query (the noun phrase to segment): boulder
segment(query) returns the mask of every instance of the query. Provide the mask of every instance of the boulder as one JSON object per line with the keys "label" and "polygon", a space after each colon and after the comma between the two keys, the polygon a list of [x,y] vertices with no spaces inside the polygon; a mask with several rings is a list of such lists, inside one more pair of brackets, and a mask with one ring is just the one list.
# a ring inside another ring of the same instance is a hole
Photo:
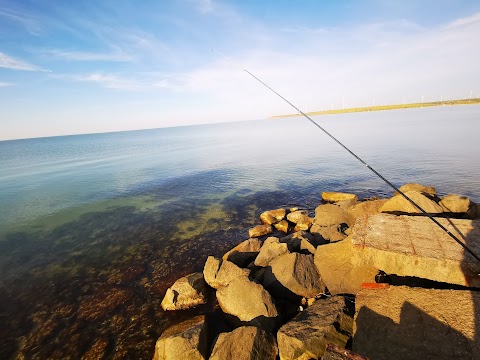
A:
{"label": "boulder", "polygon": [[290,212],[287,216],[287,220],[295,224],[304,220],[305,217],[308,217],[308,211],[306,210],[295,210],[297,211]]}
{"label": "boulder", "polygon": [[279,231],[286,233],[288,233],[288,228],[289,226],[288,221],[284,220],[283,220],[279,222],[275,224],[274,223],[274,227]]}
{"label": "boulder", "polygon": [[346,239],[336,243],[319,246],[315,254],[314,261],[318,271],[319,275],[331,294],[356,294],[361,288],[362,283],[367,282],[375,282],[375,277],[380,270],[372,266],[353,265],[351,261],[353,256],[353,247],[351,238]]}
{"label": "boulder", "polygon": [[238,277],[248,277],[250,273],[250,270],[241,268],[236,265],[230,261],[226,260],[221,261],[211,256],[209,256],[205,265],[204,270],[204,277],[207,284],[216,289],[227,285],[234,279]]}
{"label": "boulder", "polygon": [[353,226],[354,220],[350,214],[346,211],[340,207],[332,204],[319,205],[315,210],[315,215],[314,224],[325,227],[335,225],[337,226],[345,222],[348,226]]}
{"label": "boulder", "polygon": [[278,354],[278,348],[274,337],[270,334],[259,328],[250,326],[244,326],[236,329],[231,332],[225,333],[221,333],[218,337],[213,348],[210,360],[223,360],[227,359],[244,360],[275,360]]}
{"label": "boulder", "polygon": [[351,199],[347,200],[344,200],[336,202],[335,205],[345,210],[348,210],[357,204],[358,204],[358,200],[356,199]]}
{"label": "boulder", "polygon": [[357,294],[353,344],[352,350],[372,359],[402,360],[408,359],[479,359],[480,339],[478,335],[478,304],[480,304],[480,293],[475,291],[413,288],[404,286],[390,286],[389,288],[376,290],[364,289]]}
{"label": "boulder", "polygon": [[357,195],[349,193],[333,192],[322,192],[322,200],[328,202],[337,202],[347,200],[358,200],[358,199]]}
{"label": "boulder", "polygon": [[[433,187],[429,186],[425,186],[421,184],[415,183],[408,183],[403,185],[398,189],[404,193],[411,191],[416,191],[427,195],[432,197],[436,195],[436,189]],[[396,195],[400,194],[397,192],[395,192],[395,196]]]}
{"label": "boulder", "polygon": [[261,247],[261,242],[257,239],[248,239],[233,248],[229,251],[223,255],[222,259],[230,261],[237,265],[241,267],[245,267],[255,259],[259,252]]}
{"label": "boulder", "polygon": [[369,360],[358,354],[339,346],[329,343],[326,348],[324,355],[321,360]]}
{"label": "boulder", "polygon": [[299,219],[298,220],[294,228],[294,230],[295,232],[300,231],[308,231],[311,226],[313,222],[313,218],[307,217],[309,216],[304,216],[303,218]]}
{"label": "boulder", "polygon": [[306,254],[314,254],[316,250],[315,246],[312,244],[319,245],[315,241],[314,236],[306,231],[298,231],[294,233],[284,237],[280,239],[280,242],[286,243],[290,252],[296,252]]}
{"label": "boulder", "polygon": [[259,253],[255,260],[255,265],[258,266],[265,267],[274,259],[279,256],[289,253],[288,246],[284,243],[280,243],[278,238],[274,237],[268,237],[261,248]]}
{"label": "boulder", "polygon": [[332,343],[344,348],[352,332],[353,320],[348,314],[344,298],[340,296],[334,296],[330,298],[316,301],[315,303],[289,322],[282,326],[278,331],[277,336],[280,358],[281,360],[320,359],[324,355],[327,343]]}
{"label": "boulder", "polygon": [[206,359],[208,350],[207,347],[205,323],[205,316],[198,316],[167,329],[160,337],[157,341],[154,352],[153,360],[171,360],[184,359],[201,360]]}
{"label": "boulder", "polygon": [[202,304],[206,303],[206,286],[202,273],[193,273],[177,280],[167,291],[161,303],[162,308],[165,310],[176,310],[187,309]]}
{"label": "boulder", "polygon": [[265,290],[263,286],[251,281],[247,278],[243,277],[238,277],[229,283],[228,285],[217,290],[216,295],[219,304],[224,314],[232,315],[226,318],[235,325],[245,325],[247,324],[264,328],[271,328],[275,325],[278,314],[277,310],[269,293]]}
{"label": "boulder", "polygon": [[258,225],[250,229],[249,228],[248,234],[250,238],[254,238],[270,234],[271,232],[272,234],[272,226],[267,224],[263,224],[265,225]]}
{"label": "boulder", "polygon": [[286,213],[286,209],[275,209],[277,210],[272,210],[263,212],[260,216],[260,220],[265,224],[271,225],[277,223],[281,221],[285,218]]}
{"label": "boulder", "polygon": [[470,206],[470,200],[467,196],[463,196],[454,194],[450,194],[442,198],[439,204],[446,212],[459,213],[468,213]]}
{"label": "boulder", "polygon": [[[365,218],[359,219],[354,226],[351,237],[354,250],[351,260],[353,265],[371,266],[381,270],[388,274],[395,274],[399,276],[415,277],[453,284],[474,287],[480,287],[480,263],[468,253],[444,231],[433,223],[429,218],[421,216],[399,216],[384,214],[378,214]],[[436,220],[459,239],[465,242],[474,253],[480,254],[480,220],[472,220],[435,218]]]}
{"label": "boulder", "polygon": [[[378,212],[401,213],[420,213],[422,212],[418,209],[401,195],[396,195],[383,204],[380,208]],[[405,195],[409,197],[413,201],[417,204],[429,214],[435,214],[442,213],[443,211],[442,207],[419,192],[413,190],[405,192]]]}
{"label": "boulder", "polygon": [[324,291],[324,287],[316,268],[314,264],[313,256],[296,253],[283,255],[278,257],[271,262],[264,276],[264,286],[275,295],[279,297],[294,299],[300,297],[305,297],[309,298],[314,297]]}
{"label": "boulder", "polygon": [[206,283],[210,286],[214,288],[216,288],[218,284],[216,278],[220,267],[221,261],[221,260],[216,258],[212,256],[208,256],[204,266],[203,273],[204,279]]}
{"label": "boulder", "polygon": [[315,224],[314,223],[310,229],[310,233],[312,234],[318,239],[320,238],[329,242],[335,242],[340,241],[346,238],[345,234],[339,231],[338,232],[339,226],[337,225],[326,226],[322,226]]}
{"label": "boulder", "polygon": [[352,215],[355,220],[361,217],[363,217],[373,215],[379,213],[379,211],[380,207],[384,205],[388,200],[389,199],[380,199],[378,200],[373,200],[361,202],[354,206],[349,209],[349,213]]}

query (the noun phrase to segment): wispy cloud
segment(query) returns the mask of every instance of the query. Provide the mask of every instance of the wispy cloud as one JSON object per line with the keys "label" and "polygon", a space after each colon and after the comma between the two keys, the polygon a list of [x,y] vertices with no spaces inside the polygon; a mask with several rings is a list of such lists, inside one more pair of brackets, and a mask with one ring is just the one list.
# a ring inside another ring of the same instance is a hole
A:
{"label": "wispy cloud", "polygon": [[13,85],[13,84],[5,82],[1,82],[0,80],[0,88],[4,87],[8,87]]}
{"label": "wispy cloud", "polygon": [[35,65],[23,60],[14,58],[4,53],[0,52],[0,67],[16,70],[29,71],[45,71],[49,72],[49,70],[42,69],[42,68],[36,65]]}
{"label": "wispy cloud", "polygon": [[88,82],[95,83],[103,87],[111,89],[122,90],[136,91],[141,90],[144,86],[142,83],[134,79],[131,79],[118,76],[118,75],[97,72],[85,75],[77,75],[71,76],[71,80],[82,82]]}
{"label": "wispy cloud", "polygon": [[203,14],[213,12],[215,5],[213,0],[190,0],[189,2],[193,4],[198,11]]}
{"label": "wispy cloud", "polygon": [[75,61],[95,61],[118,62],[127,62],[131,61],[135,58],[127,54],[120,50],[115,51],[108,53],[89,52],[83,51],[74,51],[55,49],[45,50],[40,51],[40,53],[57,58],[66,60]]}

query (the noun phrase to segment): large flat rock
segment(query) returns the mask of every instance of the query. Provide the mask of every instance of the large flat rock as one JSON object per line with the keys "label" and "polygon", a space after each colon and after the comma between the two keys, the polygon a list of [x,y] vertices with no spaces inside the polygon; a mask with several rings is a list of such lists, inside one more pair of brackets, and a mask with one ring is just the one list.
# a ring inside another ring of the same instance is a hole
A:
{"label": "large flat rock", "polygon": [[480,293],[466,290],[445,290],[414,288],[402,286],[378,290],[362,290],[357,294],[353,346],[354,351],[373,360],[436,359],[480,359],[479,317]]}
{"label": "large flat rock", "polygon": [[[411,276],[449,283],[476,287],[480,286],[480,263],[428,218],[421,216],[397,216],[385,214],[379,214],[359,219],[353,228],[352,243],[354,249],[351,263],[356,266],[370,266],[384,271],[389,274],[395,274],[401,276]],[[476,254],[480,254],[480,220],[467,220],[435,218],[445,227],[473,250]]]}

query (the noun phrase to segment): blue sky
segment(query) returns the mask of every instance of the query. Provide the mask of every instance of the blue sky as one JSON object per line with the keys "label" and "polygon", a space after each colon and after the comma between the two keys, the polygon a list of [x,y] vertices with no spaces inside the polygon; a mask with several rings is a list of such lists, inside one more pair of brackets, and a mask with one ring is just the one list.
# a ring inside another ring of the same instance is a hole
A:
{"label": "blue sky", "polygon": [[[293,111],[240,70],[244,66],[305,110],[388,103],[397,103],[448,98],[480,97],[480,1],[443,0],[287,1],[217,1],[213,0],[137,1],[46,1],[0,0],[0,140],[57,135],[100,132],[231,121],[259,119]],[[212,47],[229,56],[230,62],[212,52]]]}

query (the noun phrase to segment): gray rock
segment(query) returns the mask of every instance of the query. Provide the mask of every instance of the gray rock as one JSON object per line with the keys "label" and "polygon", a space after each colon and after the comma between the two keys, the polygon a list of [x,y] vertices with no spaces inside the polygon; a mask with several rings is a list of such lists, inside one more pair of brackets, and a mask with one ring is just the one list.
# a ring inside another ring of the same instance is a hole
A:
{"label": "gray rock", "polygon": [[250,273],[249,269],[244,269],[239,267],[233,263],[227,260],[220,261],[220,260],[213,257],[209,256],[205,265],[204,270],[204,277],[207,284],[216,289],[227,285],[234,279],[238,277],[248,277]]}
{"label": "gray rock", "polygon": [[164,298],[162,301],[161,305],[164,310],[176,310],[187,309],[206,302],[206,286],[202,273],[193,273],[179,279],[167,290]]}
{"label": "gray rock", "polygon": [[278,314],[277,310],[269,293],[261,285],[251,281],[247,278],[243,277],[238,277],[229,283],[228,285],[217,290],[216,294],[218,302],[223,312],[232,316],[227,316],[227,319],[235,325],[244,325],[248,324],[265,328],[270,328],[275,325]]}
{"label": "gray rock", "polygon": [[349,316],[345,306],[345,301],[343,297],[335,296],[330,298],[316,301],[313,305],[308,308],[292,320],[281,327],[277,334],[277,338],[280,356],[281,360],[319,359],[324,355],[327,343],[332,343],[344,347],[349,339],[353,326],[353,319]]}
{"label": "gray rock", "polygon": [[314,264],[313,256],[296,253],[283,255],[278,257],[271,262],[264,276],[264,286],[275,295],[279,297],[296,299],[298,297],[305,297],[309,298],[314,297],[324,291],[324,287],[316,268]]}
{"label": "gray rock", "polygon": [[228,359],[243,360],[275,360],[278,354],[278,348],[274,337],[270,334],[259,328],[250,326],[240,327],[229,333],[221,333],[218,337],[216,341],[211,355],[209,360],[224,360]]}
{"label": "gray rock", "polygon": [[249,239],[236,246],[225,254],[223,255],[222,259],[230,261],[237,265],[241,267],[245,267],[249,264],[255,259],[259,252],[261,247],[261,242],[257,239]]}
{"label": "gray rock", "polygon": [[273,259],[284,254],[289,253],[287,245],[288,244],[280,243],[278,238],[274,237],[268,237],[265,241],[261,248],[259,253],[255,260],[255,265],[263,267],[267,266]]}
{"label": "gray rock", "polygon": [[172,360],[183,359],[202,360],[207,358],[207,344],[206,337],[205,320],[204,316],[198,316],[167,329],[156,342],[155,350],[153,360]]}

